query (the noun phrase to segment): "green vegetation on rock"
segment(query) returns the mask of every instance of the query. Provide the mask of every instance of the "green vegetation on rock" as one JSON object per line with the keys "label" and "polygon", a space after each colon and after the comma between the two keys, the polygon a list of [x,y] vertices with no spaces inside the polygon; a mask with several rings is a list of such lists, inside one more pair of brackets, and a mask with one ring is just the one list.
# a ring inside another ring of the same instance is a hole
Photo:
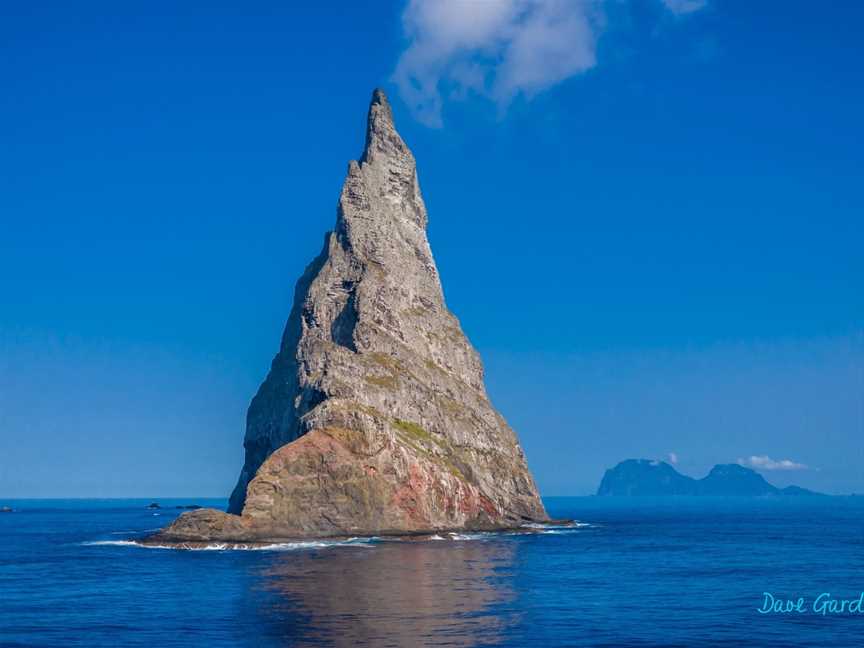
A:
{"label": "green vegetation on rock", "polygon": [[365,376],[364,379],[367,383],[389,389],[395,389],[397,384],[397,380],[395,376]]}
{"label": "green vegetation on rock", "polygon": [[415,423],[396,418],[393,421],[394,426],[399,430],[417,440],[428,443],[435,442],[430,433],[426,431],[423,427]]}
{"label": "green vegetation on rock", "polygon": [[[449,444],[445,441],[432,434],[416,423],[402,419],[394,418],[392,422],[400,438],[408,445],[416,451],[447,469],[451,474],[460,479],[465,480],[464,474],[447,456],[449,449]],[[443,451],[444,455],[434,453],[427,447],[433,444]]]}

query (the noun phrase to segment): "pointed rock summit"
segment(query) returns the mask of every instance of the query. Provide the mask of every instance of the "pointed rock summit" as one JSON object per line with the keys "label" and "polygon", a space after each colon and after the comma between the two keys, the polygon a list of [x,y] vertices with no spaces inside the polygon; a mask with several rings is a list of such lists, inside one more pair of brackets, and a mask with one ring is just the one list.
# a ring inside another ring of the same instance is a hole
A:
{"label": "pointed rock summit", "polygon": [[427,215],[418,182],[414,157],[396,130],[391,108],[383,91],[375,89],[369,109],[365,149],[358,163],[351,160],[339,201],[335,230],[326,234],[323,249],[296,284],[294,301],[276,358],[248,409],[244,464],[226,514],[209,508],[186,513],[155,537],[161,542],[248,541],[322,536],[394,534],[443,530],[508,528],[548,519],[516,435],[488,401],[480,358],[445,303],[439,276],[426,235]]}

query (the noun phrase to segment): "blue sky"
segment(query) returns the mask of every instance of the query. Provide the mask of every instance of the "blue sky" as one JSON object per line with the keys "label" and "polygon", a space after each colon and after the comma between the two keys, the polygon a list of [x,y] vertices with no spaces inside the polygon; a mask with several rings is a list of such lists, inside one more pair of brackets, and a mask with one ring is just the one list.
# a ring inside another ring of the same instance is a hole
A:
{"label": "blue sky", "polygon": [[819,8],[807,2],[745,3],[687,0],[542,4],[519,0],[492,5],[436,5],[414,4],[213,3],[31,3],[3,7],[0,23],[0,445],[0,497],[227,495],[241,465],[245,408],[268,367],[288,312],[294,282],[331,226],[347,162],[361,153],[368,96],[378,84],[390,93],[399,129],[415,153],[430,217],[429,234],[450,306],[485,360],[490,395],[519,433],[544,494],[579,494],[594,491],[605,468],[626,457],[677,457],[680,470],[700,477],[715,463],[766,457],[807,467],[764,471],[769,480],[839,492],[864,491],[864,221],[860,28],[864,7],[850,2]]}

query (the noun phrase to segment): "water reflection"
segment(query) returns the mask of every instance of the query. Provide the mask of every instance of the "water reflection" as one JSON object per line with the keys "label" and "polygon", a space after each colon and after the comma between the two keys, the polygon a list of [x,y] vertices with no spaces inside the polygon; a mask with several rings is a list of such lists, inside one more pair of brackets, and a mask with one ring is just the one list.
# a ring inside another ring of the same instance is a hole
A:
{"label": "water reflection", "polygon": [[506,636],[507,629],[517,622],[516,613],[506,604],[513,599],[512,568],[516,543],[501,541],[466,541],[385,542],[368,548],[342,547],[311,553],[299,552],[280,555],[273,566],[265,570],[263,587],[277,600],[257,611],[270,636],[287,645],[352,645],[399,646],[436,645],[462,646],[497,644]]}

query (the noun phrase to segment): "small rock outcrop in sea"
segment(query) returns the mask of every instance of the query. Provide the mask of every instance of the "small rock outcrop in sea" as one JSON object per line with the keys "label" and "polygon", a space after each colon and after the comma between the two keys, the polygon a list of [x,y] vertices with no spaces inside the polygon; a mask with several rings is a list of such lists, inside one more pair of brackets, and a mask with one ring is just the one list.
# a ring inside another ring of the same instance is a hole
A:
{"label": "small rock outcrop in sea", "polygon": [[155,537],[160,542],[249,541],[281,538],[415,533],[442,530],[510,528],[548,519],[516,435],[490,403],[485,390],[482,362],[446,304],[426,233],[427,213],[420,191],[414,157],[395,129],[391,108],[382,90],[375,90],[369,109],[365,148],[359,160],[350,162],[339,202],[335,230],[325,235],[323,249],[297,282],[293,307],[271,370],[249,406],[245,442],[245,462],[226,514],[211,508],[185,513]]}
{"label": "small rock outcrop in sea", "polygon": [[795,486],[778,488],[770,484],[756,471],[737,464],[722,464],[714,466],[707,476],[698,480],[681,474],[666,462],[644,459],[629,459],[606,471],[596,495],[618,496],[817,496],[822,494]]}

